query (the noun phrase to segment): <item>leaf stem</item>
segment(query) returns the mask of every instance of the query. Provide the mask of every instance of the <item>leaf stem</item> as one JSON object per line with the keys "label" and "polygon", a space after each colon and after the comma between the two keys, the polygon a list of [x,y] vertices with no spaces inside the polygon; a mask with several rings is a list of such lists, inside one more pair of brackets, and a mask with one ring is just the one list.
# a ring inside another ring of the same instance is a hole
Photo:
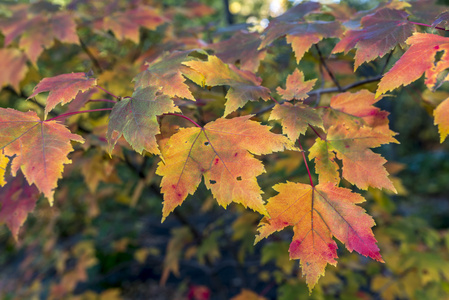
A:
{"label": "leaf stem", "polygon": [[202,128],[202,126],[201,126],[193,120],[186,116],[179,114],[171,113],[167,113],[163,115],[171,115],[180,117],[185,119],[189,121],[195,125],[197,127]]}
{"label": "leaf stem", "polygon": [[449,30],[446,29],[442,27],[436,26],[434,27],[431,25],[426,24],[417,22],[409,21],[408,21],[409,23],[422,26],[433,28],[445,31],[449,31]]}
{"label": "leaf stem", "polygon": [[89,102],[105,102],[116,103],[116,101],[107,99],[90,99]]}
{"label": "leaf stem", "polygon": [[117,96],[108,91],[102,87],[98,85],[96,87],[100,89],[111,96],[117,99],[121,98]]}
{"label": "leaf stem", "polygon": [[279,102],[270,95],[271,100],[277,104],[280,105],[282,104]]}
{"label": "leaf stem", "polygon": [[44,121],[46,122],[51,121],[57,119],[67,117],[71,115],[75,115],[77,114],[93,112],[104,111],[109,111],[113,109],[111,108],[102,108],[100,109],[95,109],[82,111],[78,111],[62,114],[47,120]]}
{"label": "leaf stem", "polygon": [[308,123],[308,125],[314,132],[321,140],[324,140],[314,127]]}
{"label": "leaf stem", "polygon": [[305,156],[305,153],[301,144],[300,139],[298,139],[298,144],[300,148],[303,151],[301,151],[303,158],[307,171],[309,178],[311,186],[313,187],[315,186],[313,182],[310,170],[308,165],[307,160]]}

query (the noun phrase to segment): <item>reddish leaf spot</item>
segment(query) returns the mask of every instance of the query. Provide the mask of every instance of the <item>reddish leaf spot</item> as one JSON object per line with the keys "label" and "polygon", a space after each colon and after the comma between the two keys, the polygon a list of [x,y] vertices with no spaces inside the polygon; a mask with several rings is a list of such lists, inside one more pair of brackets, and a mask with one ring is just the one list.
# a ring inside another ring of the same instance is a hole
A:
{"label": "reddish leaf spot", "polygon": [[218,164],[219,160],[219,158],[215,158],[214,163],[216,166]]}
{"label": "reddish leaf spot", "polygon": [[437,45],[433,48],[436,50],[438,50],[439,49],[439,45]]}
{"label": "reddish leaf spot", "polygon": [[238,153],[236,153],[235,152],[234,157],[237,157],[238,155]]}
{"label": "reddish leaf spot", "polygon": [[201,173],[204,173],[205,171],[204,167],[203,169],[202,167],[200,170]]}
{"label": "reddish leaf spot", "polygon": [[345,148],[350,148],[350,146],[349,145],[345,145]]}
{"label": "reddish leaf spot", "polygon": [[176,189],[176,186],[174,185],[171,186],[173,187],[171,188]]}

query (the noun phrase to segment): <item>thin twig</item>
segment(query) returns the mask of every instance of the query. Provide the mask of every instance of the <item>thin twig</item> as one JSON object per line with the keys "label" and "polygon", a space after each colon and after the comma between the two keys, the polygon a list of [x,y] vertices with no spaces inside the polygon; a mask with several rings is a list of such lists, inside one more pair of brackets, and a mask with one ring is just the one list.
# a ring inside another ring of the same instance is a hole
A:
{"label": "thin twig", "polygon": [[107,90],[102,87],[97,85],[96,87],[108,94],[113,97],[117,99],[119,99],[121,98],[113,94]]}
{"label": "thin twig", "polygon": [[163,115],[171,115],[180,117],[185,119],[189,121],[195,125],[197,127],[202,128],[202,126],[201,126],[197,123],[188,117],[180,114],[170,113],[166,113]]}
{"label": "thin twig", "polygon": [[115,103],[113,104],[117,103],[116,101],[107,99],[91,99],[87,101],[90,102],[104,102]]}
{"label": "thin twig", "polygon": [[409,23],[422,26],[438,29],[438,30],[449,31],[449,30],[446,29],[442,27],[436,26],[434,27],[431,25],[426,24],[417,22],[409,21],[408,21]]}
{"label": "thin twig", "polygon": [[321,136],[317,131],[312,125],[308,124],[308,125],[321,140],[324,140],[326,139],[322,139],[324,138],[322,137]]}
{"label": "thin twig", "polygon": [[[345,86],[341,87],[341,90],[336,87],[323,89],[319,89],[309,92],[308,95],[310,96],[318,94],[332,93],[339,92],[346,92],[346,91],[358,86],[373,82],[379,81],[382,77],[382,75],[379,75],[359,81],[349,84]],[[253,114],[256,116],[258,116],[271,110],[275,105],[276,104],[272,104]],[[279,101],[279,105],[285,102],[287,101]]]}
{"label": "thin twig", "polygon": [[271,96],[270,95],[271,100],[277,104],[280,105],[279,101],[278,101]]}
{"label": "thin twig", "polygon": [[342,88],[339,83],[335,77],[334,76],[332,72],[327,65],[324,59],[320,49],[316,43],[314,46],[318,53],[319,57],[319,59],[323,67],[325,68],[331,79],[337,87],[340,92]]}
{"label": "thin twig", "polygon": [[95,68],[97,72],[102,73],[103,71],[101,66],[96,58],[88,48],[87,46],[81,38],[79,38],[80,43],[81,47],[83,50],[88,56],[92,62],[94,67]]}
{"label": "thin twig", "polygon": [[[325,84],[324,78],[323,65],[321,64],[320,63],[319,68],[321,80],[321,84],[320,89],[323,89],[324,87],[324,82]],[[318,106],[321,100],[321,93],[317,93],[316,96],[316,98],[314,106]]]}

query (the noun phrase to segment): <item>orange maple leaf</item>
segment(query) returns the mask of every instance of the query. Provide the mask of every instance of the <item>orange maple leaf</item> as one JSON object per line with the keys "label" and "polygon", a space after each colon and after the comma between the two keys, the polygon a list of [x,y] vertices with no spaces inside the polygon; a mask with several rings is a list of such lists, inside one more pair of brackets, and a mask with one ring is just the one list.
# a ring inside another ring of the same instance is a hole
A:
{"label": "orange maple leaf", "polygon": [[182,75],[188,73],[192,70],[184,65],[182,63],[198,59],[188,55],[193,51],[175,51],[171,53],[165,53],[153,61],[147,64],[147,69],[137,75],[134,79],[137,88],[144,88],[150,86],[157,87],[164,94],[171,97],[180,97],[195,101],[195,99],[191,93],[188,86],[185,82],[186,80]]}
{"label": "orange maple leaf", "polygon": [[47,116],[48,112],[52,110],[57,104],[62,103],[63,105],[73,100],[80,92],[84,92],[96,86],[97,82],[95,78],[90,77],[81,72],[81,73],[62,74],[57,76],[42,79],[35,87],[32,94],[27,99],[31,98],[42,92],[50,91],[45,108],[45,117]]}
{"label": "orange maple leaf", "polygon": [[253,73],[245,70],[240,70],[233,65],[227,65],[216,56],[210,55],[212,56],[208,56],[208,61],[192,61],[184,62],[183,64],[191,68],[201,76],[194,76],[191,74],[184,74],[190,79],[201,86],[207,85],[210,86],[222,86],[226,85],[230,87],[226,95],[226,99],[227,99],[224,116],[225,116],[243,106],[249,101],[256,101],[260,98],[266,101],[270,99],[270,90],[260,85],[262,80]]}
{"label": "orange maple leaf", "polygon": [[279,194],[269,199],[266,207],[270,217],[264,217],[258,227],[259,234],[256,238],[255,243],[277,231],[283,230],[286,226],[293,226],[294,235],[289,250],[291,259],[300,259],[300,264],[308,286],[311,292],[320,277],[324,275],[325,267],[329,264],[336,266],[337,251],[337,245],[333,238],[334,237],[341,241],[350,252],[355,251],[378,261],[383,262],[373,234],[371,229],[375,224],[374,220],[366,214],[364,209],[356,205],[365,201],[362,196],[347,189],[335,186],[331,183],[320,184],[316,186],[312,186],[305,184],[289,182],[283,184],[278,184],[273,187]]}
{"label": "orange maple leaf", "polygon": [[388,173],[383,166],[387,161],[382,156],[371,151],[369,148],[378,147],[383,144],[397,142],[394,138],[375,131],[365,125],[356,130],[343,124],[339,124],[330,127],[327,132],[327,136],[325,140],[317,139],[314,145],[310,148],[309,159],[315,159],[326,162],[316,162],[316,172],[320,175],[319,179],[320,183],[330,179],[328,175],[332,178],[338,177],[336,171],[338,168],[334,160],[335,157],[342,161],[343,166],[342,171],[342,176],[350,182],[354,184],[361,189],[367,189],[369,186],[377,188],[384,188],[396,192],[392,183],[388,178]]}
{"label": "orange maple leaf", "polygon": [[143,149],[154,154],[160,154],[157,144],[155,136],[160,133],[157,116],[167,113],[179,112],[179,108],[175,107],[172,99],[166,95],[160,93],[159,89],[152,86],[142,88],[138,88],[130,98],[125,98],[115,104],[109,118],[107,137],[109,144],[109,152],[111,153],[120,136],[123,135],[128,142],[138,153],[142,154]]}
{"label": "orange maple leaf", "polygon": [[300,135],[305,133],[309,125],[319,127],[324,129],[323,124],[322,115],[320,111],[302,103],[291,104],[287,102],[280,105],[276,105],[273,109],[270,115],[269,120],[280,120],[283,128],[283,133],[287,135],[292,141],[296,141]]}
{"label": "orange maple leaf", "polygon": [[163,221],[174,208],[182,204],[187,196],[194,193],[202,179],[204,177],[206,187],[211,190],[213,195],[224,208],[232,202],[240,203],[262,214],[266,214],[261,196],[262,192],[255,178],[265,171],[263,164],[252,155],[260,155],[288,149],[296,149],[291,141],[284,136],[272,133],[269,126],[264,126],[254,121],[249,120],[251,115],[230,119],[218,119],[202,127],[185,128],[180,130],[170,138],[165,147],[163,161],[158,165],[157,174],[163,176],[161,185],[164,196],[163,215]]}
{"label": "orange maple leaf", "polygon": [[307,93],[311,91],[317,80],[316,78],[311,80],[305,81],[303,72],[296,68],[293,73],[287,76],[286,86],[285,90],[280,87],[277,88],[277,92],[281,95],[283,99],[288,100],[302,100],[308,97]]}
{"label": "orange maple leaf", "polygon": [[335,124],[345,124],[352,127],[368,126],[377,131],[389,136],[396,135],[389,128],[388,112],[384,111],[373,105],[383,98],[381,97],[375,97],[375,95],[367,90],[361,90],[354,93],[348,92],[338,94],[332,97],[330,107],[325,112],[323,119],[326,129]]}
{"label": "orange maple leaf", "polygon": [[[378,86],[376,97],[389,91],[391,91],[403,85],[405,86],[418,79],[425,73],[425,83],[429,89],[434,89],[438,87],[437,81],[440,74],[449,67],[449,38],[434,34],[422,33],[416,33],[405,41],[410,47],[395,64],[382,78]],[[435,55],[442,50],[443,54],[440,59],[436,61]],[[440,84],[445,81],[449,81],[449,75],[440,80]]]}
{"label": "orange maple leaf", "polygon": [[345,92],[332,97],[330,107],[325,109],[323,118],[326,135],[317,138],[314,145],[310,148],[309,159],[315,159],[315,168],[319,176],[319,183],[330,182],[338,184],[340,180],[339,169],[336,159],[342,160],[342,176],[350,182],[365,190],[370,186],[378,188],[384,188],[396,191],[388,177],[388,173],[383,166],[387,161],[369,149],[389,143],[398,143],[394,137],[395,133],[389,129],[388,113],[372,105],[382,98],[375,98],[373,94],[365,89],[355,93]]}
{"label": "orange maple leaf", "polygon": [[65,126],[60,124],[55,121],[41,121],[35,112],[29,112],[25,113],[11,109],[6,109],[0,108],[0,150],[6,155],[11,157],[15,156],[12,162],[11,171],[14,177],[20,168],[25,176],[29,184],[35,184],[40,191],[48,198],[50,205],[53,205],[53,199],[54,189],[56,188],[58,179],[62,177],[63,165],[71,163],[67,156],[69,152],[73,151],[70,141],[74,140],[82,143],[84,140],[81,136],[71,133]]}

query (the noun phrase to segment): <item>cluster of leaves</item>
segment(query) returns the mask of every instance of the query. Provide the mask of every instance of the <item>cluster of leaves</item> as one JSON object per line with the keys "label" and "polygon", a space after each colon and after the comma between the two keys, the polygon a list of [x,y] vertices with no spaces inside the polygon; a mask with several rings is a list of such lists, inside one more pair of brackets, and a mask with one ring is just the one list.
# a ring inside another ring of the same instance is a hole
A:
{"label": "cluster of leaves", "polygon": [[[160,45],[156,43],[144,49],[145,37],[155,30],[164,30],[163,36],[176,35],[176,16],[201,16],[211,13],[205,6],[197,5],[185,10],[163,9],[137,0],[125,5],[117,1],[108,4],[91,1],[74,2],[64,8],[44,2],[9,7],[9,16],[0,20],[0,29],[4,36],[3,46],[0,50],[0,65],[4,71],[0,77],[0,85],[20,93],[42,57],[56,43],[68,43],[80,48],[90,59],[93,72],[81,71],[43,77],[26,99],[40,98],[42,93],[50,92],[40,110],[23,112],[10,108],[0,108],[0,173],[1,197],[0,222],[6,223],[17,241],[20,229],[42,193],[51,205],[65,166],[71,163],[72,142],[86,143],[85,149],[96,146],[110,155],[111,161],[97,157],[82,167],[89,189],[94,194],[100,181],[113,182],[114,157],[124,157],[123,149],[131,149],[140,154],[157,156],[161,159],[153,172],[162,177],[160,185],[163,196],[162,222],[196,190],[202,181],[219,205],[225,207],[236,202],[262,215],[255,243],[292,225],[294,234],[288,249],[290,259],[298,259],[310,292],[329,264],[337,265],[337,239],[348,249],[383,263],[372,228],[376,223],[359,204],[366,201],[362,194],[351,190],[351,185],[361,190],[380,189],[396,193],[397,189],[385,167],[387,160],[371,149],[398,142],[389,126],[388,112],[375,106],[388,92],[410,84],[424,75],[427,88],[433,92],[449,79],[449,38],[444,36],[448,13],[419,16],[421,1],[409,3],[396,1],[381,4],[373,10],[354,13],[348,8],[309,2],[301,3],[272,20],[262,32],[239,31],[220,41],[205,42],[198,36],[176,38]],[[272,62],[271,51],[284,37],[294,53],[296,63],[300,64],[313,45],[318,54],[322,88],[314,89],[318,79],[306,80],[301,68],[296,65],[282,84],[272,83],[264,70],[264,62]],[[278,183],[271,187],[278,193],[264,200],[258,179],[266,170],[261,156],[289,150],[306,165],[309,183],[289,181]],[[347,53],[355,49],[354,72],[365,64],[387,56],[386,62],[379,75],[343,86],[331,71],[318,45],[321,40],[330,38],[337,42],[329,54]],[[87,46],[81,38],[83,31],[120,41],[133,50],[122,56],[119,66],[133,87],[121,87],[123,79],[110,80],[116,76],[101,59],[101,51]],[[54,297],[60,297],[86,276],[82,270],[94,262],[89,251],[79,251],[80,270],[75,277],[53,288]],[[436,107],[433,113],[443,143],[449,133],[449,97]],[[106,121],[88,130],[71,115],[108,112]],[[179,269],[176,253],[172,259],[168,255],[164,277]],[[271,126],[261,124],[264,113],[270,113],[267,120],[280,125],[282,131],[273,132]],[[393,53],[399,53],[400,57],[391,69],[383,75]],[[378,88],[349,90],[377,80]],[[316,138],[304,150],[301,140],[308,134]],[[176,240],[183,245],[191,239],[181,232]],[[315,163],[316,183],[308,166],[308,159]],[[249,299],[251,292],[243,291],[240,299]],[[374,286],[382,286],[383,277],[378,277]],[[427,28],[412,19],[428,22]],[[103,137],[93,134],[100,127]],[[96,109],[90,106],[99,103],[105,106]],[[395,289],[390,295],[403,296]],[[330,99],[321,95],[334,93]],[[324,89],[326,75],[330,79]],[[178,252],[180,246],[170,246]]]}

